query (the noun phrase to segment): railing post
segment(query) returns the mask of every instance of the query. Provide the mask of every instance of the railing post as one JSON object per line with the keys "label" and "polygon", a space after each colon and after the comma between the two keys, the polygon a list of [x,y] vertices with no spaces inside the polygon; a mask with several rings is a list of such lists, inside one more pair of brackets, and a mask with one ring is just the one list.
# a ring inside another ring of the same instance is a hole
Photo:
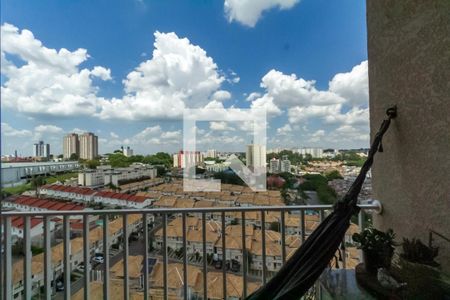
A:
{"label": "railing post", "polygon": [[[66,215],[64,215],[63,219],[64,245],[64,298],[65,300],[69,300],[71,296],[71,284],[70,280],[71,270],[71,253],[70,230],[70,217]],[[54,282],[55,287],[56,286],[56,282]]]}
{"label": "railing post", "polygon": [[25,257],[24,258],[24,274],[23,272],[24,279],[24,291],[25,299],[31,299],[32,295],[32,280],[31,271],[32,261],[31,242],[31,238],[30,229],[31,225],[30,216],[24,216],[24,233],[23,237]]}
{"label": "railing post", "polygon": [[263,285],[265,285],[267,280],[267,274],[266,255],[266,243],[265,224],[265,211],[263,210],[261,210],[261,234],[262,240],[261,238],[262,246],[262,281]]}
{"label": "railing post", "polygon": [[204,211],[202,214],[202,228],[203,254],[203,299],[208,299],[207,282],[207,257],[206,238],[206,214]]}
{"label": "railing post", "polygon": [[123,296],[125,300],[128,300],[129,296],[129,288],[128,267],[128,258],[129,254],[128,241],[128,216],[126,213],[122,215],[123,221],[123,248],[124,246],[123,253],[123,276],[124,274],[123,283],[124,287],[123,288]]}
{"label": "railing post", "polygon": [[226,262],[226,226],[225,221],[226,223],[225,213],[226,212],[222,211],[221,217],[221,221],[222,241],[222,265],[223,285],[223,299],[227,300],[227,291]]}
{"label": "railing post", "polygon": [[301,239],[303,245],[304,242],[306,237],[305,228],[306,228],[305,223],[305,210],[303,209],[301,209]]}
{"label": "railing post", "polygon": [[13,293],[12,270],[12,253],[11,248],[12,250],[11,229],[11,217],[5,217],[4,234],[5,259],[4,261],[5,273],[5,287],[4,285],[5,299],[10,300],[13,298]]}
{"label": "railing post", "polygon": [[187,259],[187,246],[186,225],[186,214],[182,212],[182,241],[184,253],[183,258],[183,291],[184,299],[188,299],[188,280]]}
{"label": "railing post", "polygon": [[164,300],[168,300],[168,264],[167,243],[167,213],[165,213],[164,212],[162,221],[163,225],[163,276],[163,282],[164,296]]}
{"label": "railing post", "polygon": [[89,215],[84,215],[83,218],[83,248],[84,270],[84,298],[85,300],[89,300],[90,294],[90,253],[89,232]]}
{"label": "railing post", "polygon": [[103,252],[104,258],[103,279],[103,298],[105,299],[109,299],[109,216],[110,215],[107,214],[103,215]]}
{"label": "railing post", "polygon": [[286,260],[286,252],[285,233],[285,211],[281,211],[281,221],[280,225],[281,237],[281,243],[282,263],[285,264]]}
{"label": "railing post", "polygon": [[144,249],[145,247],[144,254],[144,266],[143,270],[144,274],[143,277],[144,283],[143,281],[144,296],[144,300],[148,300],[148,274],[149,270],[148,261],[149,241],[148,236],[148,216],[145,212],[143,215],[143,224],[144,244]]}
{"label": "railing post", "polygon": [[[51,281],[54,280],[52,274],[52,255],[50,229],[50,221],[49,216],[45,216],[44,219],[44,280],[45,300],[51,300],[52,291],[51,286]],[[54,284],[55,286],[55,281]]]}
{"label": "railing post", "polygon": [[[360,234],[364,229],[363,226],[363,210],[360,210],[358,214],[358,224]],[[358,251],[359,253],[359,257],[361,263],[363,260],[362,250],[360,249]]]}
{"label": "railing post", "polygon": [[246,221],[245,214],[244,210],[241,214],[242,226],[242,244],[243,258],[242,262],[243,268],[243,298],[247,298],[247,273],[248,261],[246,245]]}

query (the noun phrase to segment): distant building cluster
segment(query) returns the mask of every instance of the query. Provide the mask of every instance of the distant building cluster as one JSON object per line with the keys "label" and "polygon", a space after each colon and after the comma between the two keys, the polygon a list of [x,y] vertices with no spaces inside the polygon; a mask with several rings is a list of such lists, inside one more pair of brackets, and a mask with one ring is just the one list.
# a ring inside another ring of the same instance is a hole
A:
{"label": "distant building cluster", "polygon": [[121,168],[113,168],[108,165],[98,166],[97,169],[86,169],[79,172],[78,177],[78,184],[82,186],[101,186],[111,184],[117,186],[135,181],[140,181],[146,179],[151,179],[155,178],[157,174],[157,170],[152,166],[144,164],[138,163],[132,163],[129,167]]}
{"label": "distant building cluster", "polygon": [[39,141],[39,142],[34,144],[33,147],[33,157],[40,158],[47,158],[47,160],[50,156],[50,144],[45,144],[44,141]]}
{"label": "distant building cluster", "polygon": [[269,163],[269,172],[272,173],[279,173],[290,172],[291,170],[291,163],[287,155],[283,155],[281,160],[276,158],[272,158]]}
{"label": "distant building cluster", "polygon": [[87,132],[82,134],[71,133],[67,135],[63,138],[63,157],[66,159],[70,159],[75,154],[78,158],[90,160],[95,159],[98,155],[98,137],[92,133]]}
{"label": "distant building cluster", "polygon": [[208,149],[206,153],[205,157],[216,158],[218,157],[218,154],[216,150],[214,149]]}
{"label": "distant building cluster", "polygon": [[178,168],[186,168],[186,166],[199,166],[204,161],[204,157],[202,153],[199,151],[186,151],[180,150],[178,153],[173,155],[173,167]]}
{"label": "distant building cluster", "polygon": [[1,183],[2,187],[14,185],[19,183],[23,183],[30,178],[34,176],[59,173],[71,171],[78,169],[79,165],[78,161],[68,161],[66,162],[34,162],[12,163],[2,163],[1,168]]}
{"label": "distant building cluster", "polygon": [[132,150],[128,145],[126,148],[122,146],[121,149],[124,156],[129,157],[133,156],[134,154],[133,148]]}
{"label": "distant building cluster", "polygon": [[323,156],[323,149],[321,148],[301,148],[293,150],[294,153],[297,153],[304,156],[309,155],[311,155],[313,159],[314,158],[322,158]]}

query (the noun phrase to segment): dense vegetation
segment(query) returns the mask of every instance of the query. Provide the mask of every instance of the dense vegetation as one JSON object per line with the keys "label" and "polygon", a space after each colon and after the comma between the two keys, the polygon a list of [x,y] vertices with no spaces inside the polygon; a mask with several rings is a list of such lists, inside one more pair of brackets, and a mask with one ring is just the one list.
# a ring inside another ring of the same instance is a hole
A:
{"label": "dense vegetation", "polygon": [[74,172],[70,172],[68,173],[63,173],[55,175],[47,176],[48,177],[40,176],[36,176],[31,178],[29,182],[11,187],[5,187],[1,189],[2,197],[7,197],[11,195],[18,195],[30,190],[35,190],[37,191],[39,187],[45,184],[52,184],[56,182],[64,182],[69,179],[73,177],[77,177],[78,173]]}
{"label": "dense vegetation", "polygon": [[292,165],[296,165],[306,163],[312,160],[312,155],[308,154],[304,156],[300,154],[294,152],[290,150],[284,150],[278,153],[271,153],[267,154],[267,163],[268,161],[269,163],[272,158],[277,158],[279,159],[283,157],[281,156],[287,155],[287,156],[290,161]]}
{"label": "dense vegetation", "polygon": [[117,153],[107,154],[109,163],[113,168],[122,167],[129,167],[132,163],[137,162],[154,165],[163,165],[168,168],[172,166],[173,160],[170,154],[162,152],[158,152],[157,154],[144,156],[142,155],[135,155],[128,157],[121,153]]}
{"label": "dense vegetation", "polygon": [[304,191],[316,191],[320,203],[325,204],[332,204],[336,202],[337,196],[336,192],[328,184],[328,180],[325,176],[317,174],[308,174],[304,176],[305,182],[300,185],[300,188]]}
{"label": "dense vegetation", "polygon": [[365,161],[367,159],[365,158],[360,156],[354,151],[347,151],[349,152],[344,152],[337,155],[332,159],[335,161],[345,161],[345,164],[349,166],[354,166],[361,167]]}

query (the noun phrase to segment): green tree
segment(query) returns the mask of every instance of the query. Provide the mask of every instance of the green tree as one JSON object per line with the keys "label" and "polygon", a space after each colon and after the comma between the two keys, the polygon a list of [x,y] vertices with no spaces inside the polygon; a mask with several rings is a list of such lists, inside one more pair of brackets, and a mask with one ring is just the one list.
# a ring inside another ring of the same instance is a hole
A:
{"label": "green tree", "polygon": [[84,162],[84,164],[87,168],[92,169],[96,169],[99,165],[100,167],[100,161],[98,160],[88,160]]}
{"label": "green tree", "polygon": [[108,157],[109,164],[114,168],[123,167],[128,167],[131,163],[128,158],[121,153],[113,153],[115,154],[110,154]]}
{"label": "green tree", "polygon": [[338,170],[332,170],[334,171],[327,172],[325,175],[328,181],[330,181],[336,179],[343,179],[342,175],[340,174]]}
{"label": "green tree", "polygon": [[72,153],[70,156],[70,160],[78,160],[79,158],[79,157],[76,153]]}
{"label": "green tree", "polygon": [[45,180],[45,178],[41,176],[33,176],[30,181],[31,185],[31,186],[35,191],[37,197],[39,197],[39,193],[40,187],[46,183]]}

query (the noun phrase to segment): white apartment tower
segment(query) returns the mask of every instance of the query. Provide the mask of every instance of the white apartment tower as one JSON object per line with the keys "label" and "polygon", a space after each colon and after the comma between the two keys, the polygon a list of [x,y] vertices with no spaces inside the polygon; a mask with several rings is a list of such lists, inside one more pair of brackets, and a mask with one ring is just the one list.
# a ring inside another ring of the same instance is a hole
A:
{"label": "white apartment tower", "polygon": [[86,159],[91,160],[97,157],[98,155],[98,137],[92,133],[88,132],[80,135],[79,135],[80,157],[82,159]]}
{"label": "white apartment tower", "polygon": [[269,163],[269,172],[272,173],[278,173],[280,169],[280,160],[275,158],[272,158]]}
{"label": "white apartment tower", "polygon": [[282,159],[280,163],[280,170],[282,173],[286,172],[290,172],[291,170],[291,164],[290,160],[289,160],[287,155],[283,155]]}
{"label": "white apartment tower", "polygon": [[215,158],[218,156],[217,153],[218,152],[214,149],[208,149],[206,153],[206,157],[210,157]]}
{"label": "white apartment tower", "polygon": [[125,148],[122,147],[122,152],[124,156],[129,157],[134,155],[134,153],[133,149],[132,149],[128,146]]}
{"label": "white apartment tower", "polygon": [[254,170],[257,169],[265,168],[266,166],[266,147],[263,145],[249,144],[251,145],[247,145],[246,154],[246,166]]}
{"label": "white apartment tower", "polygon": [[63,138],[63,156],[66,160],[70,158],[72,154],[76,154],[79,158],[80,153],[79,146],[79,142],[78,135],[75,133],[70,133]]}

